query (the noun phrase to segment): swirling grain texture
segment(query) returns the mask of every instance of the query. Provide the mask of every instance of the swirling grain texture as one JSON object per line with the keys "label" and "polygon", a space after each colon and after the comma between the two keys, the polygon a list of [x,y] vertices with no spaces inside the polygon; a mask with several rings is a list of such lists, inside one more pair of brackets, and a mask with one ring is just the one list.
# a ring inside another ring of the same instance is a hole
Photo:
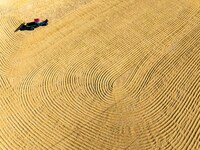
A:
{"label": "swirling grain texture", "polygon": [[[200,46],[200,0],[194,0],[111,0],[2,0],[0,4],[0,150],[15,150],[28,149],[32,150],[51,149],[86,149],[109,150],[113,149],[126,150],[166,149],[195,150],[200,149],[200,125],[199,121],[200,117],[200,93],[199,89],[200,77],[200,62],[199,58]],[[33,31],[13,32],[24,21],[31,21],[36,17],[49,19],[49,25],[45,27],[39,27]]]}

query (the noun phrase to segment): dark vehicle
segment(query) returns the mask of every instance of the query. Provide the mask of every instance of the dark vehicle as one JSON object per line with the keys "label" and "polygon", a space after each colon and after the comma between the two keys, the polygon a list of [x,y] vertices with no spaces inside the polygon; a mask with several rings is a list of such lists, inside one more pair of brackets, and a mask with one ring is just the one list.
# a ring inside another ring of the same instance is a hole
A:
{"label": "dark vehicle", "polygon": [[48,19],[44,20],[46,21],[38,22],[33,21],[35,22],[30,22],[26,24],[25,23],[25,22],[20,25],[15,31],[16,33],[19,29],[20,31],[29,30],[33,30],[38,27],[41,26],[47,26],[48,24]]}

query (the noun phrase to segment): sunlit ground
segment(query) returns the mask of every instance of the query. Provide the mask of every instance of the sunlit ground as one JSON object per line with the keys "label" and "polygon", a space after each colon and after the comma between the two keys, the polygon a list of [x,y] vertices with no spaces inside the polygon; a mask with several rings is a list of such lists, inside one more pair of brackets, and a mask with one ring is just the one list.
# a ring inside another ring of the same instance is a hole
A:
{"label": "sunlit ground", "polygon": [[0,0],[0,6],[3,5],[4,5],[9,1],[5,0]]}

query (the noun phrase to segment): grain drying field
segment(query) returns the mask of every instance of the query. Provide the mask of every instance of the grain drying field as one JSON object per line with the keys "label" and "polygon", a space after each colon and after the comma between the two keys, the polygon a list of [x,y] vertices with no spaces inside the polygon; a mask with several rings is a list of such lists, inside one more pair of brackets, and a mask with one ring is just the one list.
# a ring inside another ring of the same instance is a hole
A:
{"label": "grain drying field", "polygon": [[[200,124],[199,100],[200,66],[199,58],[200,46],[200,0],[194,0],[61,0],[0,0],[0,150],[43,149],[86,149],[109,150],[113,149],[126,150],[168,149],[195,150],[200,148],[199,140],[200,132],[199,128]],[[30,22],[37,17],[44,19],[49,19],[49,25],[45,27],[40,27],[32,31],[23,31],[13,32],[23,22]]]}

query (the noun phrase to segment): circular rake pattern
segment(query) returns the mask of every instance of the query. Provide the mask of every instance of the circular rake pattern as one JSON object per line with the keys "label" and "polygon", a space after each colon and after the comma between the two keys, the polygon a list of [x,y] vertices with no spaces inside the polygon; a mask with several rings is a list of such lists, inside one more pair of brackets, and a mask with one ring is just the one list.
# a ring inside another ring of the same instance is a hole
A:
{"label": "circular rake pattern", "polygon": [[[200,18],[200,4],[198,0],[190,1],[172,1],[168,2],[164,0],[151,2],[130,0],[124,1],[99,0],[55,1],[48,0],[42,1],[35,1],[15,0],[9,9],[1,10],[0,27],[0,149],[112,149],[128,149],[132,150],[143,149],[199,149],[199,68],[200,28],[199,24]],[[35,18],[34,14],[42,18],[49,18],[49,25],[30,32],[14,32],[15,28],[21,23],[21,19],[26,20]],[[35,8],[34,13],[30,12],[29,8]]]}

